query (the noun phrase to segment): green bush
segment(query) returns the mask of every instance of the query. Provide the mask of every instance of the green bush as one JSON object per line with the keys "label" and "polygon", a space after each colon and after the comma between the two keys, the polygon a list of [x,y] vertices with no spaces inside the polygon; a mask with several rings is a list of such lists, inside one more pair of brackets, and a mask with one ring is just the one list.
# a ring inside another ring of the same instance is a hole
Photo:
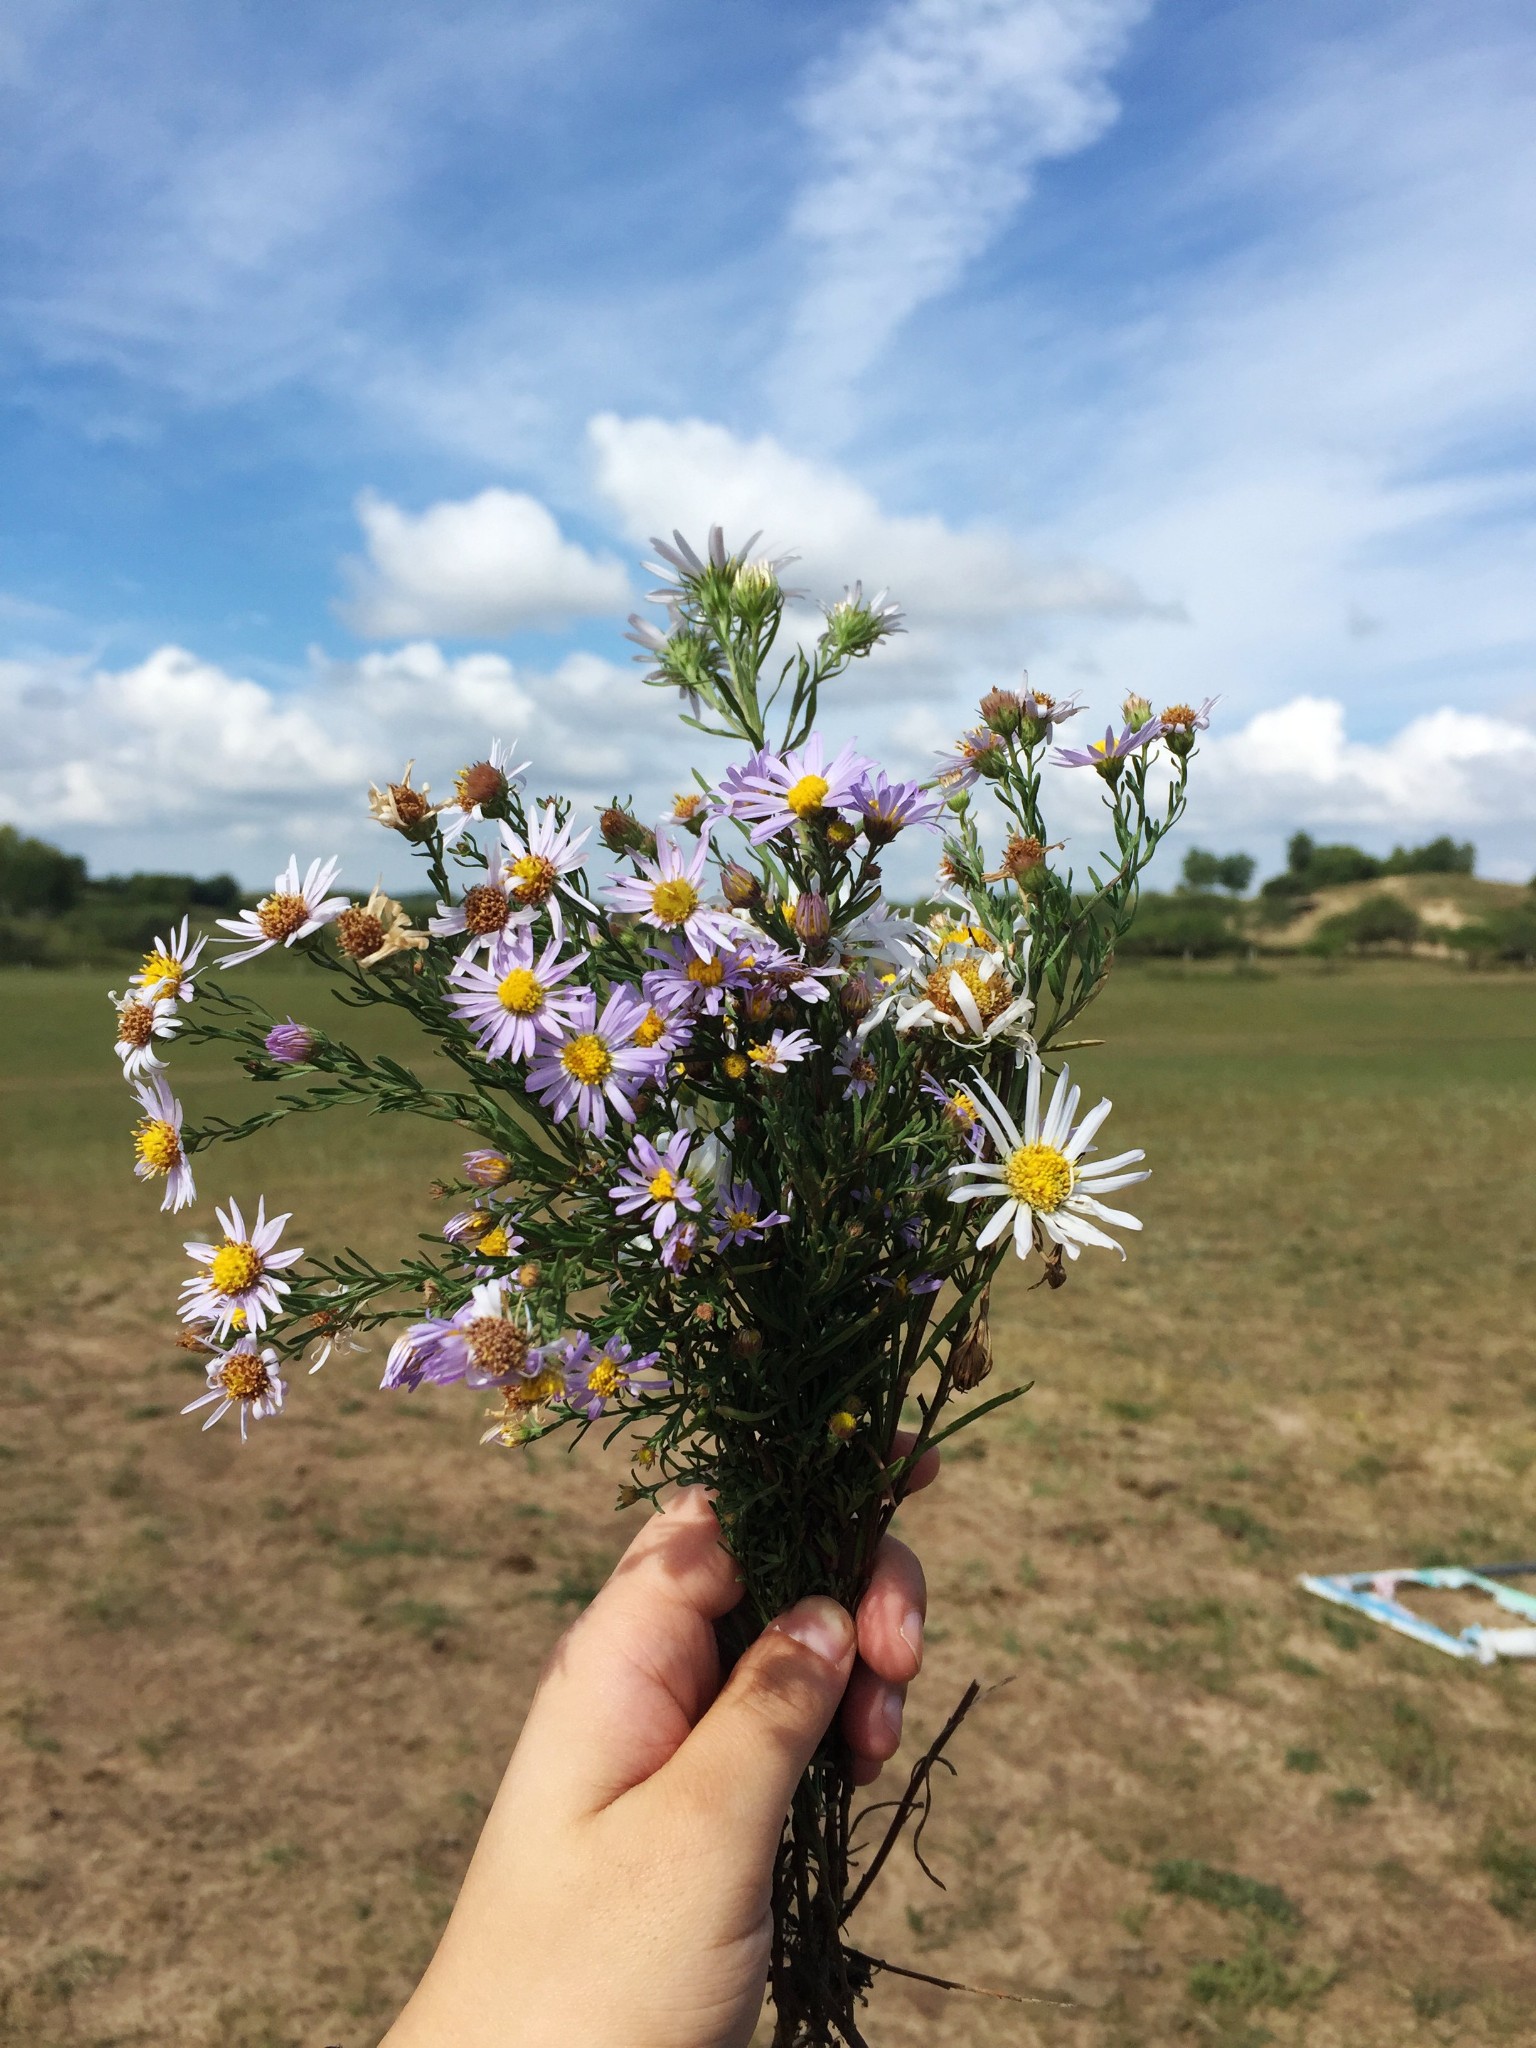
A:
{"label": "green bush", "polygon": [[1448,943],[1470,955],[1473,965],[1485,961],[1508,961],[1526,965],[1536,965],[1536,902],[1518,905],[1508,910],[1491,912],[1484,920],[1460,928],[1448,935]]}
{"label": "green bush", "polygon": [[85,862],[38,840],[22,836],[12,825],[0,827],[0,912],[14,916],[56,916],[68,910],[79,898],[87,883]]}
{"label": "green bush", "polygon": [[1121,957],[1180,957],[1207,958],[1244,952],[1247,943],[1236,927],[1232,903],[1214,896],[1190,892],[1173,895],[1149,894],[1142,896],[1133,925],[1116,949]]}
{"label": "green bush", "polygon": [[1421,921],[1412,907],[1394,896],[1381,892],[1368,897],[1352,909],[1324,920],[1309,943],[1311,950],[1327,955],[1351,948],[1362,948],[1383,945],[1411,945],[1421,936]]}

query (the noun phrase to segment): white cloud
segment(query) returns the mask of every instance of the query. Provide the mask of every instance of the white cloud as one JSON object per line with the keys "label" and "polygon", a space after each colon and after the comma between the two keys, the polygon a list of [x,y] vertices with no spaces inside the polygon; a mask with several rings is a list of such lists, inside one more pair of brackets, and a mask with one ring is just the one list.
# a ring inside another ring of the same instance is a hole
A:
{"label": "white cloud", "polygon": [[889,514],[866,488],[835,466],[794,454],[768,435],[747,441],[706,420],[623,419],[611,413],[594,417],[587,430],[595,459],[597,488],[636,544],[676,526],[700,546],[711,523],[723,524],[729,541],[744,541],[753,528],[764,528],[766,548],[794,547],[799,556],[793,579],[822,597],[838,595],[844,583],[861,577],[867,590],[889,586],[916,627],[988,627],[1030,614],[1082,613],[1121,616],[1155,610],[1130,579],[1092,562],[1037,560],[1011,535],[996,527],[954,528],[935,515]]}
{"label": "white cloud", "polygon": [[535,497],[493,487],[466,501],[441,501],[415,516],[373,493],[363,493],[356,505],[370,559],[346,565],[354,596],[341,610],[348,623],[365,638],[428,634],[501,636],[531,626],[559,626],[574,618],[622,611],[629,594],[626,570],[611,556],[595,556],[563,536],[552,514]]}
{"label": "white cloud", "polygon": [[1115,121],[1119,106],[1104,81],[1151,0],[898,0],[865,27],[850,34],[819,71],[797,109],[810,145],[810,168],[792,206],[789,233],[804,251],[805,280],[777,381],[787,410],[800,414],[806,393],[817,393],[823,419],[842,408],[849,384],[876,359],[895,330],[917,306],[949,289],[1029,195],[1036,165],[1087,148]]}

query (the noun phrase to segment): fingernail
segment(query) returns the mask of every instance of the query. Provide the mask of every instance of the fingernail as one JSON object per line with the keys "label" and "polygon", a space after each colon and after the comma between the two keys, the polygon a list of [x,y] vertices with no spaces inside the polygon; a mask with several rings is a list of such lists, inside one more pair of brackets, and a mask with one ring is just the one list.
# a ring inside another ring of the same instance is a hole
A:
{"label": "fingernail", "polygon": [[779,1618],[773,1625],[778,1631],[796,1640],[830,1665],[835,1666],[843,1662],[853,1644],[853,1625],[845,1610],[836,1602],[824,1596],[813,1596],[798,1603]]}
{"label": "fingernail", "polygon": [[896,1687],[887,1687],[881,1705],[882,1715],[892,1735],[899,1739],[902,1728],[904,1700],[901,1693]]}
{"label": "fingernail", "polygon": [[924,1617],[915,1607],[907,1612],[898,1632],[918,1663],[922,1661]]}

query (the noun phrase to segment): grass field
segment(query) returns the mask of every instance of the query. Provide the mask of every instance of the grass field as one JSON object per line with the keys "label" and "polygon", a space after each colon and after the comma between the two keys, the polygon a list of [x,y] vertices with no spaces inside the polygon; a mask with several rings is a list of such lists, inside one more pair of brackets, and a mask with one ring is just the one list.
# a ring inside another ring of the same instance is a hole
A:
{"label": "grass field", "polygon": [[[999,1317],[999,1383],[1032,1378],[1034,1391],[963,1445],[945,1483],[904,1512],[933,1584],[931,1654],[909,1710],[910,1749],[934,1732],[968,1679],[1010,1680],[966,1725],[924,1845],[947,1890],[895,1858],[858,1926],[865,1946],[929,1972],[1058,2002],[1021,2007],[884,1981],[870,2013],[874,2042],[1158,2048],[1167,2042],[1367,2048],[1528,2040],[1536,1989],[1536,1667],[1475,1670],[1341,1616],[1295,1589],[1297,1571],[1536,1554],[1536,979],[1403,963],[1268,973],[1124,971],[1094,1018],[1111,1045],[1082,1069],[1116,1096],[1119,1141],[1145,1143],[1155,1169],[1129,1264],[1089,1260],[1058,1295],[1008,1282]],[[42,972],[0,978],[4,1361],[0,1407],[0,2041],[36,2048],[314,2048],[373,2044],[432,1946],[547,1644],[598,1581],[634,1524],[610,1511],[621,1462],[477,1451],[480,1396],[375,1396],[378,1357],[327,1366],[248,1447],[177,1416],[198,1378],[168,1342],[184,1232],[127,1173],[127,1112],[97,980]],[[447,1155],[434,1132],[334,1119],[200,1165],[203,1198],[268,1189],[309,1244],[389,1243],[432,1220],[422,1186]],[[177,1062],[196,1109],[226,1087],[200,1055]],[[277,1006],[297,1006],[303,985],[271,977]]]}

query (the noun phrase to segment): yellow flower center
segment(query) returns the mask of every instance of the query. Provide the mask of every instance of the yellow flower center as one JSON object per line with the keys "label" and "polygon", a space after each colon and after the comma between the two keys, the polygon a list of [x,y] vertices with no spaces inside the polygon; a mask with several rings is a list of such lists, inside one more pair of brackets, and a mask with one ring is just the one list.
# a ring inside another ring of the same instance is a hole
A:
{"label": "yellow flower center", "polygon": [[156,1175],[167,1175],[181,1160],[182,1149],[178,1133],[172,1124],[162,1120],[145,1118],[135,1130],[134,1139],[137,1156],[149,1172]]}
{"label": "yellow flower center", "polygon": [[685,971],[687,979],[699,986],[713,988],[721,985],[725,977],[725,967],[723,959],[715,958],[700,960],[695,956],[689,960]]}
{"label": "yellow flower center", "polygon": [[675,821],[685,823],[697,816],[703,805],[703,797],[695,793],[675,794],[671,816]]}
{"label": "yellow flower center", "polygon": [[762,1065],[770,1065],[778,1058],[777,1050],[773,1045],[766,1043],[755,1043],[749,1047],[748,1056],[752,1062]]}
{"label": "yellow flower center", "polygon": [[123,1005],[119,1013],[118,1040],[135,1050],[150,1044],[153,1034],[154,1012],[150,1005],[133,1001]]}
{"label": "yellow flower center", "polygon": [[479,1317],[470,1323],[466,1335],[477,1366],[489,1375],[499,1377],[521,1369],[527,1357],[528,1339],[525,1333],[510,1321],[499,1317]]}
{"label": "yellow flower center", "polygon": [[722,1062],[723,1070],[728,1077],[734,1080],[739,1080],[745,1076],[749,1070],[749,1062],[746,1056],[734,1051],[726,1054]]}
{"label": "yellow flower center", "polygon": [[604,1399],[612,1398],[622,1391],[625,1376],[621,1368],[605,1355],[591,1370],[587,1377],[587,1384],[591,1392]]}
{"label": "yellow flower center", "polygon": [[264,1270],[261,1256],[248,1241],[226,1241],[215,1254],[208,1269],[210,1284],[215,1292],[226,1297],[232,1297],[250,1290],[260,1278]]}
{"label": "yellow flower center", "polygon": [[216,1376],[231,1400],[252,1401],[262,1398],[271,1390],[271,1378],[267,1367],[257,1352],[237,1352],[227,1356]]}
{"label": "yellow flower center", "polygon": [[546,1366],[533,1376],[519,1381],[506,1391],[505,1398],[509,1408],[529,1408],[555,1398],[564,1391],[563,1375],[553,1366]]}
{"label": "yellow flower center", "polygon": [[635,1029],[635,1043],[645,1049],[657,1044],[666,1030],[666,1020],[656,1008],[651,1007]]}
{"label": "yellow flower center", "polygon": [[528,1016],[536,1014],[542,1007],[546,993],[545,987],[527,967],[518,967],[511,969],[498,985],[498,999],[503,1008],[513,1015]]}
{"label": "yellow flower center", "polygon": [[847,821],[839,818],[834,820],[827,828],[827,838],[832,845],[840,850],[845,850],[853,844],[857,836],[857,828]]}
{"label": "yellow flower center", "polygon": [[141,977],[147,994],[174,997],[179,996],[183,982],[183,969],[180,963],[165,951],[157,949],[144,956]]}
{"label": "yellow flower center", "polygon": [[613,1057],[608,1045],[597,1033],[589,1032],[575,1035],[563,1046],[560,1056],[562,1066],[571,1077],[584,1086],[594,1086],[604,1080],[613,1070]]}
{"label": "yellow flower center", "polygon": [[685,878],[675,878],[657,883],[652,890],[652,905],[654,916],[660,924],[671,927],[682,926],[698,907],[701,899],[694,885]]}
{"label": "yellow flower center", "polygon": [[479,1253],[488,1257],[504,1257],[509,1255],[511,1247],[507,1232],[504,1226],[498,1224],[493,1226],[477,1240],[476,1248]]}
{"label": "yellow flower center", "polygon": [[280,893],[268,896],[259,905],[256,912],[257,923],[264,937],[272,942],[284,942],[294,935],[309,918],[309,907],[303,895]]}
{"label": "yellow flower center", "polygon": [[649,1182],[648,1186],[650,1195],[658,1202],[665,1202],[674,1196],[676,1189],[676,1182],[673,1174],[669,1168],[663,1166],[658,1169]]}
{"label": "yellow flower center", "polygon": [[803,819],[810,817],[821,811],[830,786],[826,778],[815,774],[805,774],[790,786],[785,795],[786,805],[796,817]]}
{"label": "yellow flower center", "polygon": [[1011,1153],[1004,1165],[1004,1178],[1011,1195],[1034,1211],[1048,1214],[1059,1208],[1071,1193],[1076,1178],[1072,1163],[1056,1148],[1039,1142],[1022,1146]]}
{"label": "yellow flower center", "polygon": [[725,1211],[724,1219],[731,1232],[742,1232],[754,1227],[757,1221],[756,1215],[750,1210],[743,1208],[736,1208]]}
{"label": "yellow flower center", "polygon": [[984,1024],[989,1023],[1007,1007],[1012,998],[1012,989],[1006,973],[996,969],[989,978],[983,979],[978,963],[972,958],[937,967],[927,978],[926,994],[935,1008],[946,1015],[964,1021],[950,984],[952,977],[957,977],[971,996]]}
{"label": "yellow flower center", "polygon": [[514,862],[508,871],[514,879],[514,893],[520,906],[538,905],[547,900],[559,878],[558,869],[546,857],[529,854]]}
{"label": "yellow flower center", "polygon": [[485,936],[501,930],[505,925],[509,911],[507,900],[501,889],[483,883],[472,886],[465,894],[463,908],[466,930],[476,936]]}

